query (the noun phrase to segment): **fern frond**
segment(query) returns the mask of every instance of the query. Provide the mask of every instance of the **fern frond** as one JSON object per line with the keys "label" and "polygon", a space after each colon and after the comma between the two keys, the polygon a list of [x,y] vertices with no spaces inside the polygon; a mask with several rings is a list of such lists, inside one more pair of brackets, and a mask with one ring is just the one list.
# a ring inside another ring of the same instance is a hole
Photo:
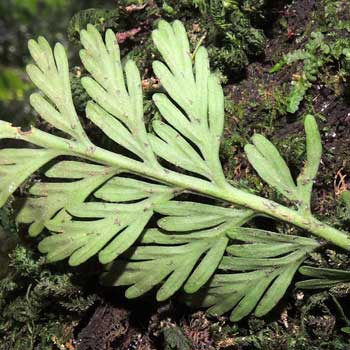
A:
{"label": "fern frond", "polygon": [[[31,144],[30,148],[7,148],[0,150],[0,207],[28,177],[45,164],[61,157],[45,174],[48,179],[33,184],[18,217],[18,221],[30,224],[29,233],[34,237],[45,229],[50,233],[39,243],[39,250],[47,255],[47,261],[56,261],[68,258],[71,265],[78,265],[97,255],[101,263],[111,265],[102,279],[105,284],[127,285],[127,297],[137,297],[159,285],[157,300],[164,300],[183,288],[188,293],[204,291],[203,305],[209,306],[211,312],[219,314],[233,309],[232,320],[240,319],[253,310],[259,316],[269,311],[283,295],[296,271],[309,252],[317,248],[319,244],[311,239],[278,234],[241,227],[256,215],[265,215],[291,223],[345,249],[350,249],[349,235],[316,220],[310,212],[311,190],[321,156],[321,144],[316,122],[312,116],[305,117],[307,140],[307,159],[303,170],[295,184],[286,164],[274,146],[262,136],[254,135],[253,144],[246,147],[249,160],[264,180],[294,202],[299,210],[292,209],[232,186],[225,179],[219,157],[219,150],[224,122],[224,105],[223,92],[217,77],[210,72],[207,51],[202,46],[192,55],[184,26],[178,20],[171,24],[160,20],[158,29],[153,32],[153,38],[164,62],[155,61],[153,67],[165,92],[152,96],[164,120],[153,122],[154,134],[148,134],[143,118],[143,102],[140,75],[133,61],[122,65],[117,41],[113,32],[107,31],[105,38],[91,25],[81,32],[81,58],[91,77],[82,78],[82,83],[91,98],[86,107],[86,116],[111,139],[128,152],[116,153],[93,144],[84,131],[73,105],[66,53],[59,43],[53,51],[43,37],[28,44],[36,65],[29,65],[27,69],[31,78],[41,91],[32,95],[31,104],[39,114],[61,136],[56,136],[33,127],[26,131],[0,120],[0,139],[13,139]],[[185,193],[211,198],[222,205],[211,205],[198,202],[183,202],[178,196]]]}
{"label": "fern frond", "polygon": [[342,270],[338,269],[322,268],[318,268],[310,266],[302,266],[299,270],[300,273],[305,276],[310,277],[310,279],[302,281],[297,282],[296,285],[297,288],[306,289],[321,289],[330,288],[334,287],[343,283],[350,283],[350,271]]}
{"label": "fern frond", "polygon": [[[127,298],[135,298],[145,293],[161,283],[162,285],[157,293],[157,300],[166,300],[183,286],[186,293],[194,293],[206,283],[213,274],[222,259],[229,240],[226,234],[230,228],[242,225],[252,217],[252,211],[219,208],[212,206],[190,202],[183,205],[178,202],[169,201],[169,204],[161,204],[155,207],[157,211],[175,216],[166,217],[158,221],[159,226],[173,231],[198,230],[194,232],[183,234],[165,234],[156,229],[147,231],[141,241],[141,245],[135,248],[131,255],[127,256],[128,260],[118,260],[110,267],[110,271],[102,276],[102,284],[118,286],[123,285],[131,285],[126,292]],[[221,220],[204,220],[209,213],[221,215]],[[193,212],[199,213],[200,217],[194,219],[193,223],[189,221]],[[173,218],[178,221],[178,226],[175,222],[168,223]],[[193,211],[187,212],[190,207],[194,207]],[[204,208],[204,213],[199,209]]]}
{"label": "fern frond", "polygon": [[[41,90],[46,97],[38,93],[33,93],[30,98],[30,102],[32,106],[46,122],[73,138],[75,142],[79,142],[85,147],[90,147],[91,144],[84,131],[80,123],[73,104],[69,80],[68,62],[62,45],[57,44],[53,52],[47,41],[43,37],[39,37],[38,41],[30,40],[28,46],[36,65],[31,64],[27,66],[27,72],[32,80]],[[2,206],[10,195],[16,190],[21,183],[42,166],[52,159],[60,155],[66,154],[64,148],[58,147],[55,149],[48,147],[48,149],[27,149],[22,150],[14,149],[7,149],[1,150],[1,158],[0,163],[1,169],[0,192],[0,206]],[[47,144],[43,141],[47,134],[33,128],[27,131],[21,130],[4,121],[0,121],[0,138],[12,138],[25,140],[32,139],[34,144],[41,146],[45,148]],[[54,140],[61,144],[64,139],[49,135],[46,137]],[[69,144],[73,148],[73,142]]]}
{"label": "fern frond", "polygon": [[[47,254],[48,261],[57,261],[69,257],[69,264],[75,266],[80,264],[97,254],[101,263],[108,263],[132,246],[139,237],[153,214],[156,203],[167,201],[173,197],[175,191],[168,187],[139,181],[133,179],[114,177],[97,191],[93,196],[114,203],[73,201],[65,205],[65,210],[51,220],[46,219],[45,226],[54,234],[43,239],[39,246],[40,251]],[[126,203],[139,198],[139,202]],[[120,183],[124,187],[118,187]],[[124,188],[125,192],[119,192]]]}
{"label": "fern frond", "polygon": [[317,174],[322,154],[322,148],[319,130],[315,119],[312,115],[307,115],[304,120],[304,124],[306,135],[307,147],[307,158],[304,166],[297,180],[297,184],[295,184],[290,171],[287,165],[274,145],[263,136],[259,134],[253,135],[252,140],[253,144],[247,144],[244,148],[249,161],[260,176],[264,180],[291,201],[295,201],[301,211],[306,213],[310,213],[310,204],[313,181]]}
{"label": "fern frond", "polygon": [[[236,223],[246,217],[252,218],[254,213],[248,210],[217,207],[200,203],[175,201],[171,201],[159,204],[155,207],[155,211],[166,216],[158,221],[158,226],[162,229],[173,232],[199,230],[225,223],[235,221]],[[243,220],[241,224],[245,223]]]}
{"label": "fern frond", "polygon": [[310,205],[313,183],[318,171],[322,156],[322,146],[321,139],[316,120],[313,116],[307,115],[304,122],[306,137],[306,159],[305,164],[300,174],[297,179],[297,183],[300,209],[306,212],[306,213],[310,213]]}
{"label": "fern frond", "polygon": [[143,100],[140,75],[135,63],[131,60],[128,61],[123,69],[121,61],[119,48],[116,37],[112,30],[107,30],[104,41],[96,28],[92,25],[88,25],[86,30],[81,30],[81,42],[84,48],[80,53],[81,59],[86,69],[90,72],[91,76],[82,78],[82,84],[89,95],[94,101],[90,101],[87,106],[86,113],[88,118],[104,131],[106,135],[114,141],[132,152],[144,161],[153,165],[158,163],[150,146],[148,134],[147,134],[143,117]]}
{"label": "fern frond", "polygon": [[64,47],[60,44],[56,44],[53,52],[50,46],[44,37],[39,37],[38,41],[30,40],[28,46],[32,57],[36,64],[29,64],[27,67],[27,72],[30,78],[33,82],[46,96],[50,100],[48,101],[41,95],[37,93],[32,94],[30,98],[30,103],[40,116],[53,126],[69,135],[75,140],[87,145],[91,144],[86,134],[81,125],[73,103],[70,84],[68,62]]}
{"label": "fern frond", "polygon": [[230,255],[224,257],[218,268],[222,272],[217,273],[203,290],[189,299],[194,305],[209,308],[208,312],[214,315],[220,315],[231,310],[230,321],[238,321],[252,312],[258,317],[265,315],[274,307],[283,296],[297,270],[307,255],[319,246],[317,242],[311,239],[246,228],[237,228],[227,232],[228,237],[244,242],[243,244],[234,244],[228,247],[227,251]]}
{"label": "fern frond", "polygon": [[[224,122],[224,99],[222,89],[216,76],[210,72],[207,50],[200,46],[193,58],[190,52],[189,43],[185,29],[181,22],[176,21],[171,25],[164,21],[160,21],[158,29],[153,32],[152,36],[155,44],[163,57],[165,64],[156,60],[153,64],[153,69],[169,96],[162,94],[154,94],[153,99],[161,114],[170,126],[155,121],[154,129],[157,135],[151,138],[153,148],[157,154],[169,162],[188,170],[202,175],[214,182],[221,184],[225,181],[219,158],[219,148]],[[184,157],[194,165],[184,163]],[[190,145],[185,138],[191,141],[195,146]]]}
{"label": "fern frond", "polygon": [[4,174],[1,178],[1,188],[0,205],[4,204],[7,199],[18,187],[28,177],[46,163],[60,155],[74,154],[77,148],[84,149],[83,153],[89,153],[92,145],[81,125],[73,104],[69,78],[68,61],[63,46],[58,43],[53,52],[45,38],[39,37],[38,41],[30,40],[28,45],[31,54],[36,64],[27,65],[27,72],[34,84],[38,86],[46,98],[42,94],[33,93],[30,98],[30,103],[42,118],[52,126],[66,134],[68,138],[59,137],[51,135],[34,128],[27,131],[0,120],[0,139],[11,138],[27,141],[44,149],[9,149],[1,150],[2,156],[1,167]]}
{"label": "fern frond", "polygon": [[30,224],[29,233],[32,236],[36,236],[44,229],[45,225],[54,215],[58,213],[64,208],[74,207],[75,205],[83,203],[93,191],[118,172],[116,169],[102,166],[74,161],[63,161],[53,166],[53,167],[45,173],[48,178],[56,178],[75,180],[71,182],[48,182],[50,183],[39,182],[35,184],[30,188],[29,193],[32,197],[29,197],[20,211],[17,217],[18,222]]}
{"label": "fern frond", "polygon": [[257,134],[252,137],[253,144],[247,144],[244,149],[249,161],[258,173],[260,177],[286,197],[291,200],[296,199],[296,186],[287,165],[279,153],[275,146],[262,135]]}
{"label": "fern frond", "polygon": [[[20,185],[24,181],[37,170],[46,163],[57,156],[58,152],[50,150],[21,149],[20,152],[16,149],[4,149],[0,151],[0,208],[4,205],[9,197]],[[3,122],[0,121],[0,129]]]}

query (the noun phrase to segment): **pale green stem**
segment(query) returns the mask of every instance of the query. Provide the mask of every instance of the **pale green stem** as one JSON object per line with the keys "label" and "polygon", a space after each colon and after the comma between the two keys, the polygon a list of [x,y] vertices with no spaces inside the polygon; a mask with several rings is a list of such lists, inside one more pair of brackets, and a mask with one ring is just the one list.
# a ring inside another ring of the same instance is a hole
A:
{"label": "pale green stem", "polygon": [[[311,216],[305,216],[292,209],[286,207],[275,202],[233,187],[227,183],[221,187],[210,182],[175,172],[164,169],[163,170],[146,168],[143,164],[136,161],[132,161],[133,165],[130,170],[143,176],[155,179],[161,182],[171,184],[191,192],[197,193],[212,197],[252,209],[260,213],[265,214],[280,220],[291,223],[333,243],[338,246],[350,251],[350,238],[347,234],[321,222]],[[98,159],[106,164],[118,166],[118,160],[113,153],[100,148],[96,148],[92,159]],[[130,160],[128,162],[131,166]]]}
{"label": "pale green stem", "polygon": [[74,155],[110,166],[125,170],[136,174],[181,188],[187,191],[196,193],[226,201],[230,203],[252,209],[257,212],[295,225],[340,247],[350,251],[350,236],[330,226],[323,223],[309,215],[305,215],[295,210],[291,209],[272,201],[236,188],[227,183],[220,186],[211,182],[162,168],[152,168],[143,163],[95,146],[86,148],[84,145],[58,137],[51,135],[34,128],[30,132],[22,133],[19,128],[13,127],[8,123],[3,123],[1,127],[8,137],[24,140],[46,148],[59,150],[64,154]]}

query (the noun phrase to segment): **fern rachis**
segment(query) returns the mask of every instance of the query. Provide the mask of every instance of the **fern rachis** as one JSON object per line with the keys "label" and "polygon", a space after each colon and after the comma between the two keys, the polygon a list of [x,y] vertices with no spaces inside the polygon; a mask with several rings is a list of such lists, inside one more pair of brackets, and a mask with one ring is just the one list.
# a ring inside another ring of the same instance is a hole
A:
{"label": "fern rachis", "polygon": [[[24,150],[7,148],[0,150],[0,206],[34,172],[48,162],[58,157],[74,157],[79,160],[60,160],[44,174],[51,181],[34,184],[30,189],[28,199],[18,216],[18,221],[30,224],[29,233],[34,237],[46,229],[52,233],[41,241],[39,248],[51,262],[68,258],[71,265],[79,265],[98,253],[101,264],[111,263],[100,281],[106,284],[129,286],[125,295],[135,298],[158,285],[162,285],[157,294],[158,301],[168,298],[183,287],[186,293],[206,293],[202,305],[217,315],[232,309],[232,320],[238,320],[253,311],[259,316],[266,314],[281,298],[298,268],[308,254],[320,246],[314,239],[286,235],[243,227],[253,216],[266,215],[293,224],[348,250],[350,246],[350,239],[347,234],[320,222],[311,215],[310,204],[312,184],[317,172],[322,152],[320,137],[315,119],[311,116],[306,116],[307,158],[303,170],[295,183],[286,164],[275,147],[261,135],[255,135],[245,150],[249,160],[262,179],[295,204],[290,208],[232,186],[225,179],[219,158],[219,150],[224,122],[224,96],[218,80],[210,71],[207,50],[201,46],[192,59],[185,27],[177,20],[172,25],[161,20],[158,29],[153,32],[153,39],[165,62],[155,61],[152,67],[166,92],[154,94],[153,100],[164,120],[153,123],[154,134],[148,133],[143,120],[143,101],[140,75],[133,60],[121,65],[119,49],[114,33],[108,29],[104,40],[91,24],[81,32],[81,60],[91,76],[83,78],[82,83],[91,99],[86,108],[86,116],[113,141],[131,152],[132,156],[112,152],[92,143],[83,129],[73,106],[69,82],[68,62],[63,47],[57,43],[53,52],[45,39],[31,40],[29,46],[35,65],[28,65],[28,75],[44,94],[34,93],[31,97],[31,105],[50,125],[62,131],[66,137],[49,134],[33,127],[25,132],[7,122],[0,121],[0,139],[19,139],[39,147]],[[223,206],[181,201],[179,195],[188,192],[222,201]],[[154,213],[162,215],[155,228],[150,228],[150,220]]]}

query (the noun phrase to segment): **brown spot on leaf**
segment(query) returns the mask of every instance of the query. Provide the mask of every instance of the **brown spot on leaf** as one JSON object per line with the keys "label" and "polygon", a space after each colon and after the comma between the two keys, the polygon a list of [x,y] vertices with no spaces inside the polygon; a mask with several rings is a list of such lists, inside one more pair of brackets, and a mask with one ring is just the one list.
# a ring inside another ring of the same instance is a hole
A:
{"label": "brown spot on leaf", "polygon": [[21,135],[28,135],[32,134],[33,130],[32,127],[16,127],[17,133]]}

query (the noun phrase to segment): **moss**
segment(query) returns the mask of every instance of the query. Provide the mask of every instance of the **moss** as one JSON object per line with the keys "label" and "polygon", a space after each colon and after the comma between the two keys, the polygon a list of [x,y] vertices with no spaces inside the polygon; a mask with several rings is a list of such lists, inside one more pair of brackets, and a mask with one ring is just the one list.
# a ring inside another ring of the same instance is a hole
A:
{"label": "moss", "polygon": [[162,331],[164,338],[165,346],[164,350],[188,350],[192,349],[191,343],[183,333],[181,329],[181,328],[174,326],[175,327],[171,326],[163,329]]}
{"label": "moss", "polygon": [[83,87],[81,83],[81,74],[79,70],[76,74],[71,77],[71,86],[73,102],[77,112],[80,113],[84,113],[87,103],[90,99],[90,98],[86,91]]}
{"label": "moss", "polygon": [[70,41],[78,43],[80,39],[80,31],[86,28],[87,24],[93,24],[100,32],[104,32],[106,29],[111,28],[117,29],[123,22],[123,14],[119,8],[113,9],[109,9],[91,8],[80,11],[73,16],[70,21],[67,30],[68,37]]}
{"label": "moss", "polygon": [[18,239],[17,233],[18,229],[14,219],[14,213],[12,207],[12,200],[10,200],[4,207],[0,208],[0,279],[7,275],[9,261],[8,254],[14,247]]}
{"label": "moss", "polygon": [[[343,0],[335,1],[323,0],[322,5],[322,15],[318,18],[318,22],[315,29],[310,34],[303,48],[295,50],[284,55],[282,59],[271,69],[271,73],[277,72],[286,65],[291,65],[296,62],[302,62],[301,68],[294,73],[290,86],[290,91],[287,97],[287,111],[290,113],[296,113],[299,109],[301,103],[304,99],[308,91],[319,78],[336,91],[347,91],[342,87],[348,84],[350,77],[350,53],[349,49],[350,45],[350,37],[346,36],[346,32],[350,32],[350,20],[343,18],[343,13],[350,13],[350,6],[348,2]],[[328,72],[334,70],[334,66],[338,66],[338,71],[336,75]],[[330,80],[322,78],[330,75],[336,77]]]}
{"label": "moss", "polygon": [[[249,1],[198,0],[177,1],[173,0],[160,0],[150,4],[137,1],[121,1],[117,9],[99,9],[93,8],[80,11],[71,19],[68,30],[69,39],[75,43],[79,42],[79,31],[89,23],[95,24],[101,33],[110,28],[119,33],[126,33],[130,30],[137,28],[138,32],[135,36],[130,38],[122,47],[122,53],[128,52],[128,57],[133,58],[142,70],[146,69],[151,70],[149,66],[150,59],[154,53],[152,42],[148,35],[144,35],[144,31],[150,30],[156,21],[162,18],[169,20],[180,19],[186,19],[188,29],[192,32],[192,38],[195,46],[199,40],[204,38],[204,43],[209,49],[209,54],[213,67],[220,70],[226,74],[236,73],[245,68],[250,61],[263,54],[266,43],[266,39],[262,30],[255,27],[252,23],[251,18],[262,17],[265,1],[260,1],[258,6]],[[259,22],[253,19],[254,23]]]}
{"label": "moss", "polygon": [[55,344],[60,345],[60,349],[66,349],[64,344],[68,344],[73,337],[73,331],[75,320],[80,320],[84,314],[97,300],[97,295],[83,292],[82,288],[75,282],[76,278],[73,272],[66,273],[45,265],[43,259],[38,257],[34,252],[19,245],[10,255],[9,271],[6,277],[0,280],[0,337],[2,341],[0,345],[0,350],[21,350],[25,349],[32,350],[51,350]]}
{"label": "moss", "polygon": [[242,9],[245,5],[247,10],[254,12],[258,10],[245,2],[231,1],[211,0],[207,16],[209,15],[212,20],[212,25],[209,25],[208,30],[209,42],[212,41],[213,48],[209,45],[209,51],[214,67],[228,74],[238,72],[244,68],[249,63],[249,58],[253,58],[263,54],[266,43],[266,39],[263,31],[252,26],[250,19]]}
{"label": "moss", "polygon": [[249,60],[245,52],[241,49],[232,45],[227,47],[223,48],[212,46],[208,48],[208,51],[211,63],[213,67],[225,73],[225,74],[229,74],[233,72],[241,72],[242,68],[248,66]]}

